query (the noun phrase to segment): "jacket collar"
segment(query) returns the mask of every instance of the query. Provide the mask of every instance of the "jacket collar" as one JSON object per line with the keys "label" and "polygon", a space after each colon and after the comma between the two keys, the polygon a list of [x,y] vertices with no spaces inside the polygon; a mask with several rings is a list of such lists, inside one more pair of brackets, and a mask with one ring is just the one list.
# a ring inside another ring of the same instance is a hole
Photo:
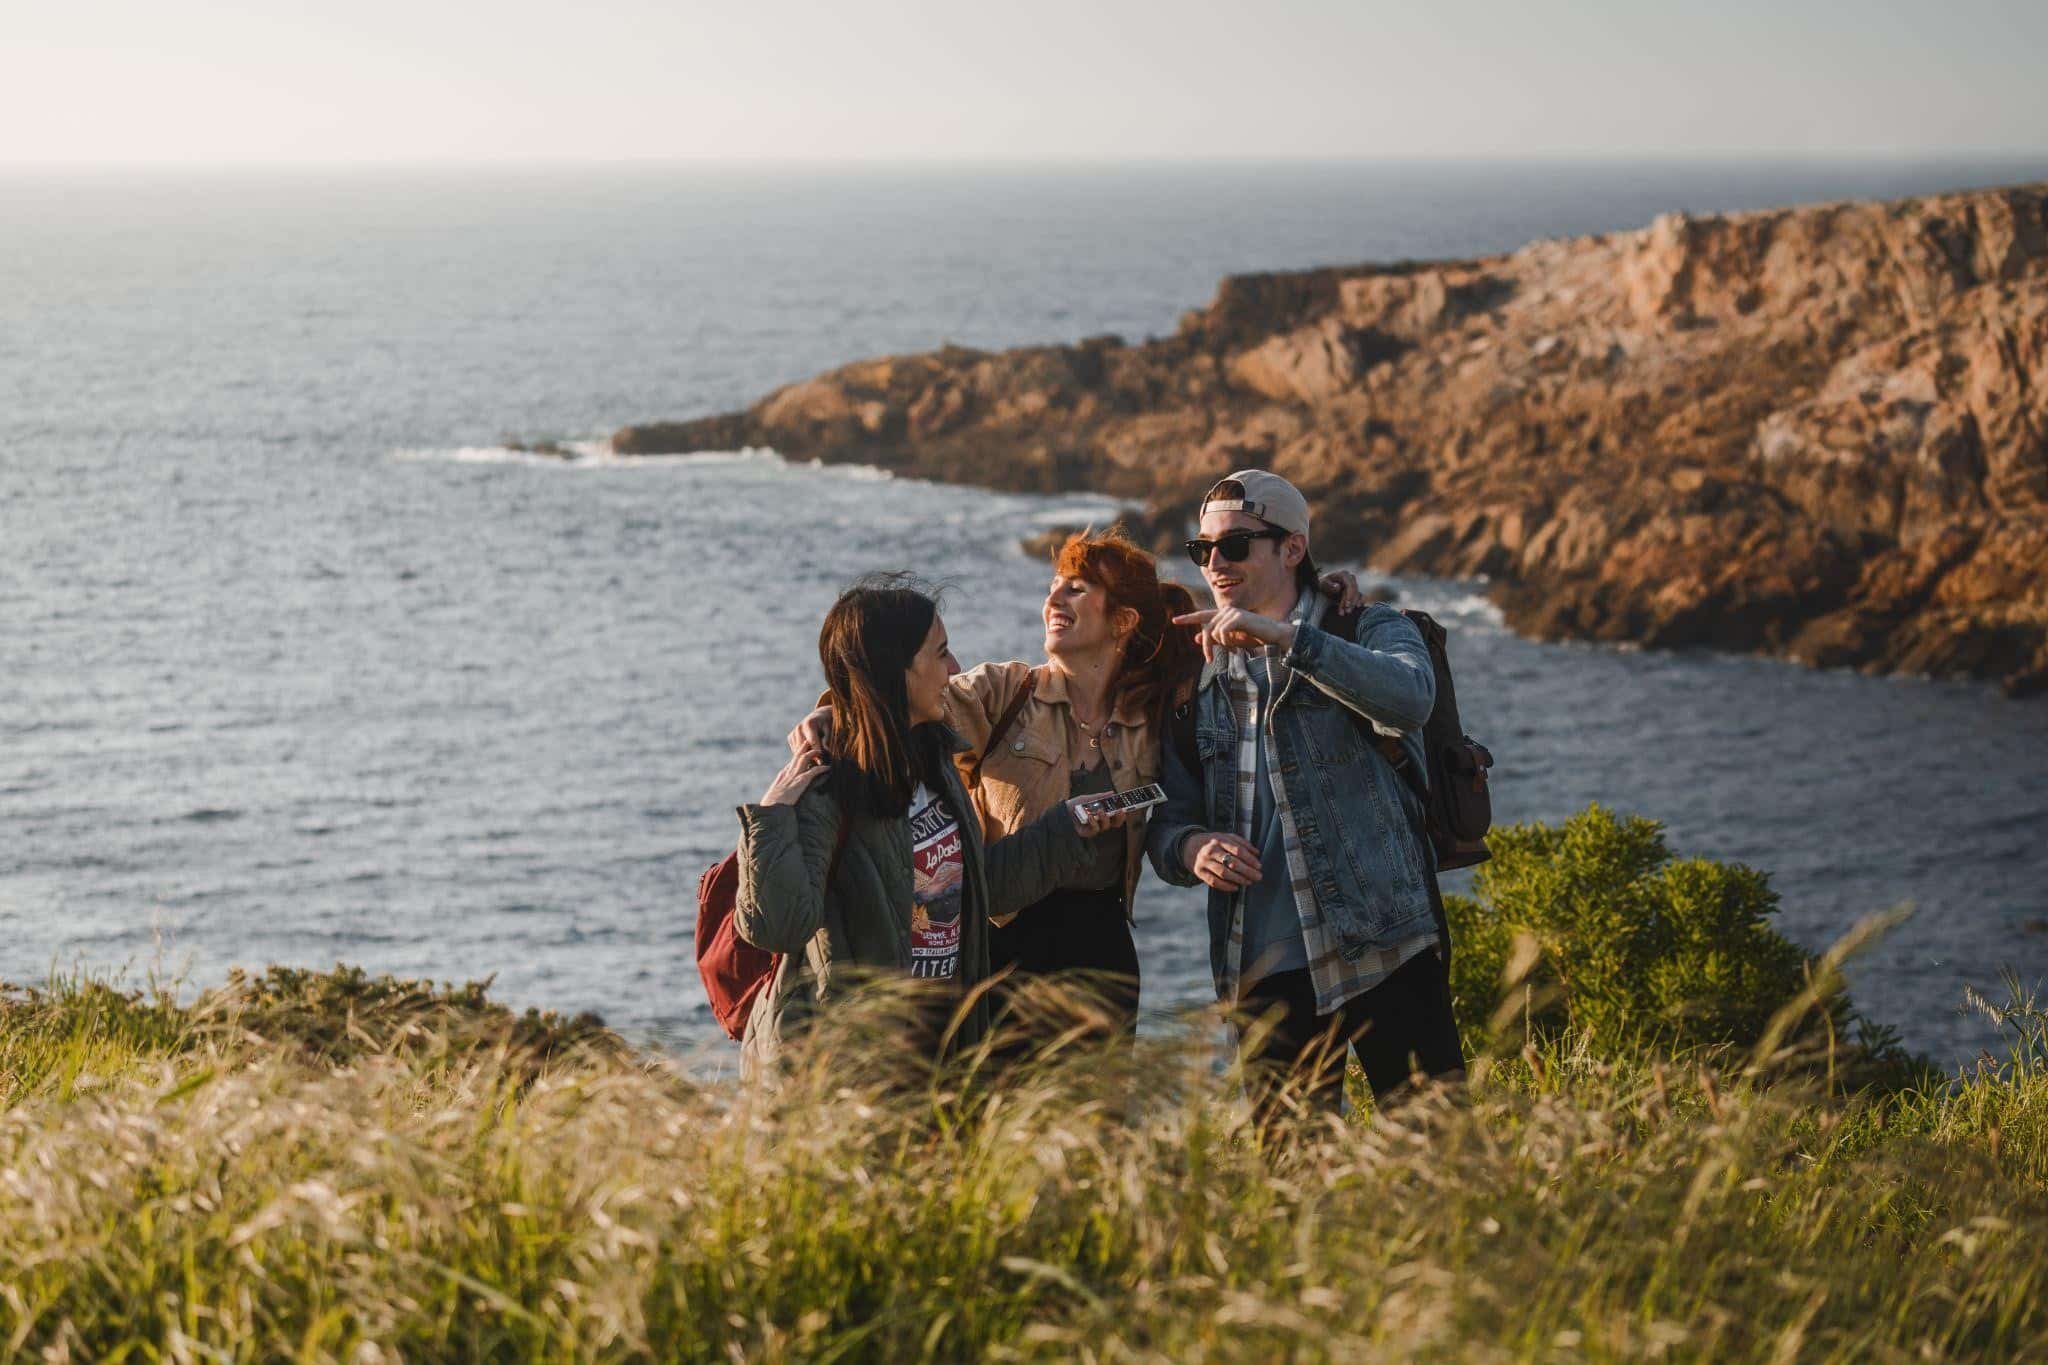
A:
{"label": "jacket collar", "polygon": [[[1071,706],[1071,696],[1065,675],[1048,664],[1035,669],[1034,699],[1044,703]],[[1109,720],[1126,728],[1143,723],[1146,718],[1143,709],[1132,705],[1127,695],[1119,697],[1113,706]]]}

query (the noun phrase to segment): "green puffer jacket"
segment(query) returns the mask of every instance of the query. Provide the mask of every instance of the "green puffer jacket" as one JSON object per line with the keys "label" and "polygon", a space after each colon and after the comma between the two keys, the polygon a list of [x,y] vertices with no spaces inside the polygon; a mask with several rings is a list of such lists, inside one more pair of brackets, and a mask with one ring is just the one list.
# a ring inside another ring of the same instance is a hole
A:
{"label": "green puffer jacket", "polygon": [[[837,839],[841,808],[825,779],[811,786],[794,806],[740,806],[739,883],[733,926],[748,943],[785,955],[769,988],[757,998],[746,1027],[742,1052],[748,1073],[758,1075],[780,1055],[785,1036],[861,970],[910,967],[913,872],[908,818],[855,818],[828,887],[824,883]],[[1087,859],[1087,845],[1063,802],[1010,836],[984,846],[979,818],[951,763],[943,763],[940,778],[962,835],[964,871],[959,986],[965,993],[989,976],[989,916],[1013,913],[1049,894],[1064,878],[1079,873]],[[957,1037],[962,1046],[978,1042],[989,1025],[986,995],[978,999]]]}

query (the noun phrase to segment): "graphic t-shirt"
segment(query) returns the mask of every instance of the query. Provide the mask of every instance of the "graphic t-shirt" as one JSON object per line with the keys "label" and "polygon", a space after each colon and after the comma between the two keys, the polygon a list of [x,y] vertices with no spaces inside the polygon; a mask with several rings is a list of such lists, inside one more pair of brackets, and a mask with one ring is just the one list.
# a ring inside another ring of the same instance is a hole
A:
{"label": "graphic t-shirt", "polygon": [[911,951],[911,974],[918,978],[951,980],[958,972],[961,938],[964,861],[960,826],[945,802],[922,783],[913,792],[909,814],[913,869],[913,893]]}

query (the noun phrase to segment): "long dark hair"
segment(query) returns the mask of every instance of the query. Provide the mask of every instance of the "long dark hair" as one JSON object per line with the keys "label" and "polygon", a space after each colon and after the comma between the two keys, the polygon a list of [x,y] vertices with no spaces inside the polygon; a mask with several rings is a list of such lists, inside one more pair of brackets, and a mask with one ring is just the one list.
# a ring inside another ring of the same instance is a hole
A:
{"label": "long dark hair", "polygon": [[1163,734],[1160,724],[1178,689],[1199,675],[1204,660],[1190,628],[1173,625],[1173,617],[1195,610],[1195,600],[1186,586],[1159,578],[1155,559],[1132,542],[1118,524],[1106,532],[1077,534],[1068,538],[1055,555],[1055,573],[1089,582],[1103,591],[1109,613],[1128,608],[1137,612],[1138,623],[1128,638],[1118,672],[1111,685],[1112,706],[1131,704],[1151,716],[1155,734]]}
{"label": "long dark hair", "polygon": [[933,775],[943,757],[937,726],[911,726],[905,674],[926,641],[939,610],[938,597],[906,573],[867,575],[842,593],[828,612],[820,630],[819,647],[838,754],[832,779],[840,798],[885,819],[906,815],[915,785]]}

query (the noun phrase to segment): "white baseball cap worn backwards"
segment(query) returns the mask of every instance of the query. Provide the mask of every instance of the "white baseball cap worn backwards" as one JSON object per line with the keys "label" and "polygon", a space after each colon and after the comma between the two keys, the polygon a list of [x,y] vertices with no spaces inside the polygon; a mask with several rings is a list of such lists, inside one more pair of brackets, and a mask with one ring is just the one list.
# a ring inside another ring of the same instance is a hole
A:
{"label": "white baseball cap worn backwards", "polygon": [[[1229,474],[1210,489],[1203,499],[1200,510],[1243,511],[1281,529],[1308,537],[1310,526],[1309,510],[1305,498],[1290,482],[1265,470],[1247,469]],[[1219,496],[1218,489],[1234,482],[1243,488],[1243,497]]]}

